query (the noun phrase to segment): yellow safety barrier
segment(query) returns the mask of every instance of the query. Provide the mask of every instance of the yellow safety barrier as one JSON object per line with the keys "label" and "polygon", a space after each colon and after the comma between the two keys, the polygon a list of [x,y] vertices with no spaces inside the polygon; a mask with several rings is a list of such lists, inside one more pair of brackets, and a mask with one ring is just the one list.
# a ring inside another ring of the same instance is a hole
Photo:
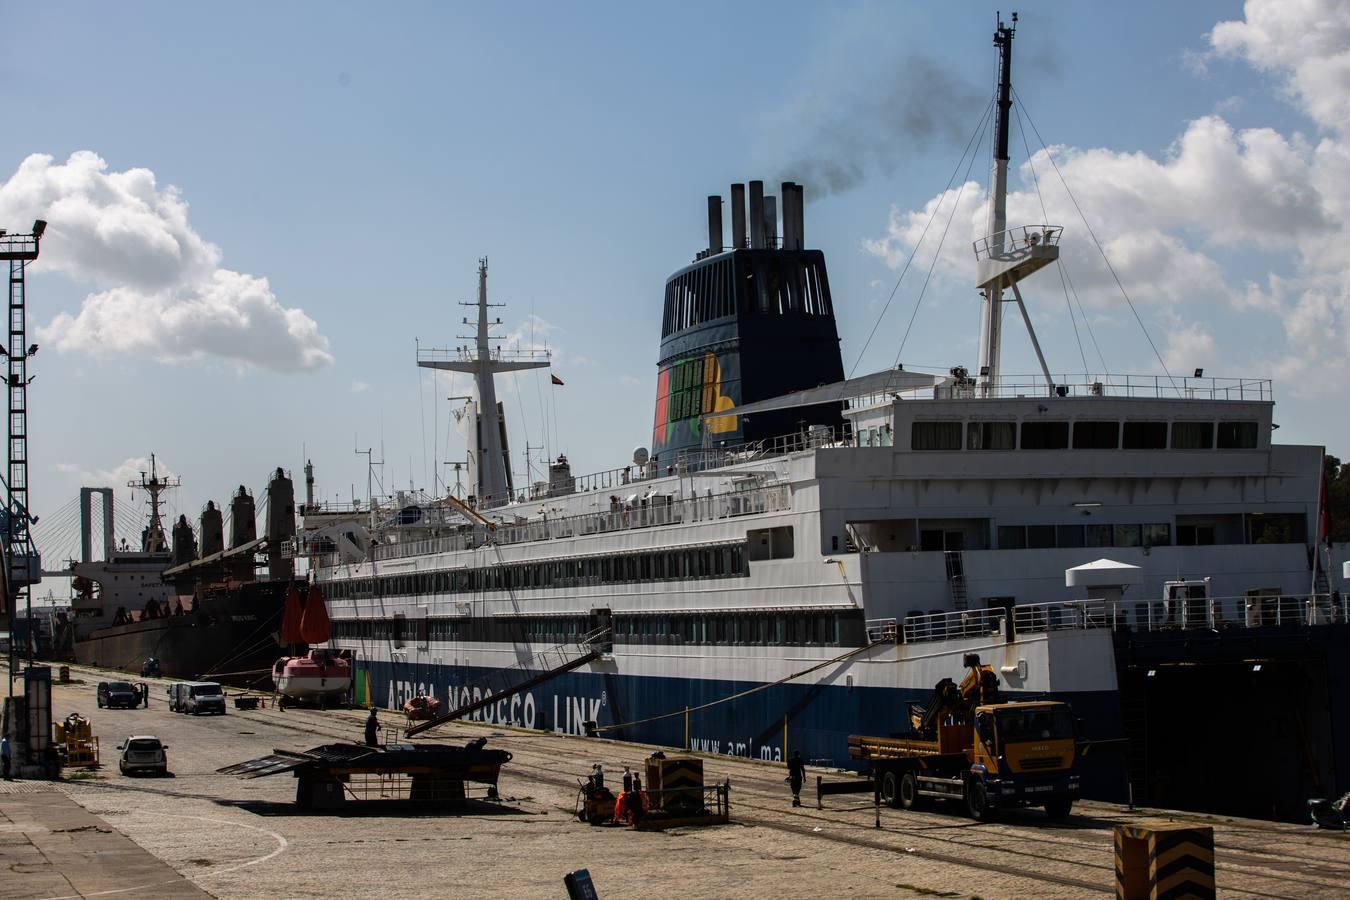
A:
{"label": "yellow safety barrier", "polygon": [[1216,896],[1214,869],[1214,844],[1212,827],[1175,824],[1155,826],[1117,825],[1114,831],[1116,894],[1120,900],[1180,900],[1184,898],[1207,900]]}

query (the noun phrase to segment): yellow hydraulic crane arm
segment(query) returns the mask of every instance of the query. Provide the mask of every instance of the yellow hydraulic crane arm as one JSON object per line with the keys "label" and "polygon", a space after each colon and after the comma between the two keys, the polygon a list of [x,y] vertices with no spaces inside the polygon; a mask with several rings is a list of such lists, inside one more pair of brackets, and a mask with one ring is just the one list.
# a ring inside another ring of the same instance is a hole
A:
{"label": "yellow hydraulic crane arm", "polygon": [[968,707],[972,709],[976,706],[999,702],[1000,698],[999,682],[992,666],[976,664],[970,667],[959,688],[961,695]]}

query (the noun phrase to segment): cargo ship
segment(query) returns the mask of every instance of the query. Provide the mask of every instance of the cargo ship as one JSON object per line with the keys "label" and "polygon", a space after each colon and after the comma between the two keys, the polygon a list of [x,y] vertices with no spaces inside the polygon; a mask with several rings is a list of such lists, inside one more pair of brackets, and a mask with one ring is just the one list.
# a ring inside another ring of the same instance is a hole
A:
{"label": "cargo ship", "polygon": [[[974,283],[982,295],[978,363],[931,375],[897,368],[845,379],[824,255],[807,247],[803,186],[787,181],[775,198],[757,181],[731,186],[728,242],[721,196],[708,197],[708,244],[665,281],[651,442],[616,469],[580,476],[560,457],[540,484],[514,484],[494,375],[549,365],[491,347],[486,260],[479,262],[476,343],[453,351],[419,351],[418,366],[471,374],[470,496],[409,497],[349,514],[312,506],[300,538],[334,621],[330,647],[353,655],[358,699],[394,709],[423,694],[493,723],[633,740],[776,761],[795,750],[822,764],[849,766],[849,734],[891,734],[972,653],[994,668],[1009,697],[1069,700],[1086,736],[1118,751],[1097,753],[1083,775],[1085,795],[1245,815],[1302,817],[1304,798],[1350,789],[1350,685],[1333,660],[1350,648],[1346,599],[1332,589],[1320,507],[1323,447],[1272,443],[1273,383],[1260,377],[1051,375],[1022,298],[1040,270],[1057,264],[1064,228],[1051,222],[1011,226],[1006,219],[1012,27],[1000,23],[988,234],[973,245]],[[1032,377],[1000,370],[1004,309],[1020,311],[1042,370]],[[1249,753],[1232,755],[1222,743],[1240,721]],[[1270,777],[1254,785],[1247,769],[1255,758]],[[1271,719],[1255,727],[1251,710],[1268,709]]]}
{"label": "cargo ship", "polygon": [[[140,674],[149,660],[155,660],[160,674],[172,678],[207,679],[247,685],[268,679],[272,663],[282,652],[278,636],[286,591],[294,582],[293,540],[295,531],[294,489],[290,477],[278,468],[268,484],[267,532],[258,538],[253,496],[242,485],[230,503],[230,542],[226,547],[222,511],[209,501],[200,518],[200,553],[195,533],[183,515],[173,527],[171,546],[162,517],[163,493],[178,486],[178,479],[160,476],[153,454],[149,470],[130,486],[145,492],[149,500],[148,522],[142,532],[139,549],[115,546],[110,534],[105,537],[104,560],[91,560],[88,515],[83,536],[83,561],[71,564],[73,597],[70,611],[54,625],[55,654],[85,664]],[[259,566],[268,569],[265,579],[255,577]]]}

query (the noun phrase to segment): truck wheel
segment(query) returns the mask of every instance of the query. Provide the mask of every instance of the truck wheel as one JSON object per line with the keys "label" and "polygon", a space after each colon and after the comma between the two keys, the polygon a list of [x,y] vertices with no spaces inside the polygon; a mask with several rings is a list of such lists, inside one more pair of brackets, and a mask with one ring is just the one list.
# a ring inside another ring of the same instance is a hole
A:
{"label": "truck wheel", "polygon": [[1052,819],[1061,820],[1069,816],[1073,802],[1071,798],[1067,797],[1060,797],[1049,801],[1045,805],[1045,810],[1048,817]]}
{"label": "truck wheel", "polygon": [[882,774],[880,785],[880,793],[882,801],[892,808],[899,808],[899,780],[894,771],[887,771]]}
{"label": "truck wheel", "polygon": [[920,808],[924,799],[918,793],[917,777],[913,771],[906,771],[900,779],[899,793],[900,806],[904,809],[909,810]]}
{"label": "truck wheel", "polygon": [[988,797],[987,789],[983,783],[978,781],[972,781],[967,784],[966,796],[968,813],[973,818],[979,821],[989,821],[994,817],[995,811],[990,805]]}

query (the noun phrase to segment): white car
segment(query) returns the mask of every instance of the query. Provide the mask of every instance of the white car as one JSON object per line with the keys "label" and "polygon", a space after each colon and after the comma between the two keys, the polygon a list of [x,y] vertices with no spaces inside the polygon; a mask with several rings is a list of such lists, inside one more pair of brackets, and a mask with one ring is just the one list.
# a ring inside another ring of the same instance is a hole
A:
{"label": "white car", "polygon": [[150,735],[134,735],[118,746],[119,754],[118,764],[120,772],[124,775],[147,772],[164,775],[168,774],[166,750],[167,746],[162,744],[157,737]]}

